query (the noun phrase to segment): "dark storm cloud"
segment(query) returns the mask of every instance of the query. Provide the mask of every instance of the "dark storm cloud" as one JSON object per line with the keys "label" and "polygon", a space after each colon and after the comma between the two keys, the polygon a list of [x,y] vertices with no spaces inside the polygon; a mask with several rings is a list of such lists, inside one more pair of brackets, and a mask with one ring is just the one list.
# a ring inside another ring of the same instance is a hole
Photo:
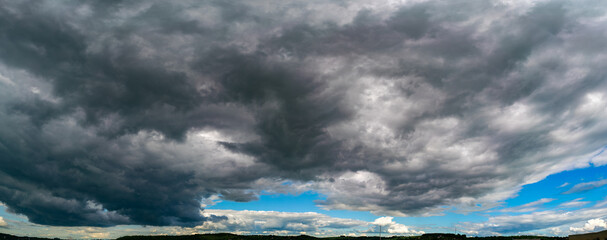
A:
{"label": "dark storm cloud", "polygon": [[[2,185],[0,193],[3,202],[8,206],[10,211],[26,215],[30,221],[42,224],[72,226],[82,225],[105,226],[120,224],[171,225],[193,225],[205,220],[196,210],[200,208],[200,196],[205,192],[197,181],[192,171],[175,170],[166,166],[158,156],[140,148],[134,153],[128,149],[139,148],[133,142],[121,141],[108,142],[98,139],[91,139],[79,132],[70,132],[61,126],[46,127],[47,133],[40,133],[34,126],[9,135],[3,130],[1,155],[2,161]],[[49,133],[54,136],[44,136]]]}
{"label": "dark storm cloud", "polygon": [[[164,69],[158,66],[162,63],[153,60],[138,58],[138,46],[130,44],[127,39],[118,39],[124,41],[121,45],[110,49],[106,45],[96,54],[87,53],[85,36],[53,16],[46,16],[35,11],[41,3],[22,4],[20,13],[11,13],[5,8],[2,15],[2,45],[4,50],[2,54],[5,64],[27,69],[32,73],[52,81],[54,94],[61,97],[65,109],[81,108],[86,115],[86,124],[98,124],[98,121],[109,114],[115,113],[125,116],[125,121],[116,134],[135,132],[141,129],[155,129],[173,138],[181,138],[189,126],[157,123],[163,116],[187,112],[196,107],[200,101],[200,96],[194,87],[190,85],[182,74]],[[39,106],[52,104],[39,101],[30,104],[20,103],[13,108],[29,115],[33,122],[46,121],[49,117],[61,115],[49,107]]]}
{"label": "dark storm cloud", "polygon": [[[231,201],[255,201],[259,191],[288,191],[282,181],[293,181],[293,187],[308,188],[328,195],[320,204],[329,208],[362,210],[394,214],[437,214],[444,206],[490,204],[513,195],[519,186],[558,171],[572,168],[569,158],[585,155],[603,146],[607,131],[596,110],[604,100],[606,70],[599,61],[605,53],[587,49],[591,46],[603,46],[606,35],[596,33],[601,27],[587,9],[558,1],[540,2],[533,6],[504,5],[500,3],[463,1],[408,4],[394,9],[364,8],[354,2],[346,4],[317,3],[324,6],[289,3],[267,5],[242,2],[167,3],[163,2],[5,2],[0,9],[0,60],[10,79],[0,82],[3,87],[0,140],[0,199],[11,211],[26,215],[32,222],[51,225],[84,225],[107,226],[121,224],[168,225],[195,225],[209,219],[200,214],[200,199],[215,195]],[[325,9],[336,8],[344,10],[343,16]],[[577,136],[574,143],[566,138],[567,134]],[[571,150],[552,153],[551,148]],[[575,129],[592,129],[592,133]]]}
{"label": "dark storm cloud", "polygon": [[260,141],[241,144],[223,144],[228,148],[255,156],[261,161],[290,172],[314,168],[331,166],[337,157],[334,151],[340,147],[338,142],[330,138],[324,129],[329,125],[346,117],[348,113],[339,108],[338,95],[324,96],[317,94],[326,87],[316,76],[298,69],[300,66],[294,63],[286,64],[270,61],[261,53],[250,55],[244,55],[233,50],[215,50],[210,57],[201,62],[197,63],[194,67],[218,80],[220,88],[218,90],[220,100],[238,102],[258,109],[255,115],[257,122],[255,126],[255,133],[262,137]]}
{"label": "dark storm cloud", "polygon": [[[471,37],[477,29],[470,27],[449,29],[446,22],[458,17],[460,22],[468,19],[462,13],[441,18],[430,14],[444,13],[445,8],[464,9],[470,7],[478,9],[491,8],[490,4],[455,4],[446,6],[423,4],[403,8],[397,11],[385,21],[377,21],[369,12],[363,11],[347,26],[326,25],[319,27],[300,25],[286,31],[280,36],[271,40],[268,49],[275,51],[286,50],[294,56],[303,59],[309,57],[345,55],[351,58],[364,57],[375,59],[387,58],[397,63],[392,66],[383,64],[376,68],[360,66],[368,72],[393,78],[415,76],[443,91],[446,99],[437,110],[425,112],[407,122],[398,123],[394,131],[403,130],[403,135],[397,135],[401,142],[414,142],[415,132],[425,134],[417,126],[425,121],[453,116],[462,119],[474,121],[482,104],[487,104],[502,107],[527,97],[542,85],[541,81],[546,78],[541,72],[511,80],[506,76],[519,70],[521,64],[527,60],[533,51],[557,41],[556,37],[566,24],[566,12],[561,2],[542,3],[506,25],[495,27],[496,39],[484,39],[492,36],[480,36],[475,39]],[[388,195],[359,204],[347,201],[354,205],[376,204],[390,210],[412,213],[423,213],[432,208],[463,197],[480,197],[495,187],[484,184],[502,178],[494,169],[484,169],[480,172],[461,172],[448,169],[431,167],[453,160],[457,160],[457,156],[438,156],[424,160],[428,166],[418,170],[403,169],[391,175],[390,170],[373,169],[375,164],[391,158],[398,162],[408,162],[408,156],[397,156],[376,152],[381,149],[365,149],[363,155],[365,166],[361,169],[371,169],[386,179]],[[541,129],[513,134],[498,134],[494,139],[494,146],[486,146],[485,151],[496,151],[500,165],[510,166],[524,160],[531,153],[542,151],[552,145],[548,134],[551,129]],[[466,131],[455,137],[459,140],[496,133],[486,127],[488,119],[478,119],[479,125],[460,124]],[[356,159],[330,157],[338,165],[356,171]],[[478,49],[485,41],[496,41],[496,47],[485,52]],[[487,102],[474,102],[484,91],[492,92]],[[406,95],[417,90],[408,86],[403,86],[401,95]],[[332,200],[348,201],[340,198],[330,199],[325,204],[332,205]],[[503,80],[515,81],[508,85],[504,86]],[[435,64],[434,59],[449,62]],[[344,149],[332,146],[333,151]],[[576,86],[587,86],[586,81]],[[465,66],[457,63],[468,61]],[[545,100],[539,100],[540,104],[546,104]],[[395,83],[399,84],[399,79],[393,79]],[[576,90],[579,95],[585,91]],[[572,96],[564,99],[578,99]],[[545,111],[554,111],[552,107]]]}
{"label": "dark storm cloud", "polygon": [[[23,69],[51,83],[53,95],[60,99],[56,102],[37,98],[33,101],[8,102],[9,112],[25,114],[38,129],[22,125],[20,132],[2,136],[2,171],[5,179],[0,199],[9,206],[9,210],[26,215],[32,222],[51,225],[83,225],[106,226],[131,223],[150,225],[195,225],[205,220],[196,209],[200,209],[200,199],[206,192],[191,171],[175,171],[167,168],[160,157],[143,152],[137,157],[146,162],[129,166],[124,158],[120,141],[93,140],[84,144],[78,141],[92,139],[60,139],[45,139],[40,132],[53,128],[49,124],[42,130],[40,126],[75,112],[83,113],[84,117],[78,119],[80,126],[98,126],[96,133],[113,139],[145,129],[159,132],[170,138],[182,140],[186,131],[192,127],[226,123],[222,115],[232,115],[229,107],[199,106],[205,96],[197,91],[182,73],[164,69],[162,61],[139,57],[141,48],[128,40],[133,30],[117,28],[113,34],[120,43],[114,46],[112,41],[102,43],[97,52],[90,52],[86,34],[67,23],[70,19],[44,12],[44,8],[53,8],[42,2],[23,2],[14,4],[3,4],[1,31],[2,59],[4,64]],[[52,149],[63,144],[75,144],[73,149]],[[109,11],[105,7],[116,8],[115,6],[99,6],[91,11]],[[154,15],[154,7],[145,12]],[[64,136],[68,138],[79,138],[87,136]],[[142,18],[151,18],[143,14]]]}

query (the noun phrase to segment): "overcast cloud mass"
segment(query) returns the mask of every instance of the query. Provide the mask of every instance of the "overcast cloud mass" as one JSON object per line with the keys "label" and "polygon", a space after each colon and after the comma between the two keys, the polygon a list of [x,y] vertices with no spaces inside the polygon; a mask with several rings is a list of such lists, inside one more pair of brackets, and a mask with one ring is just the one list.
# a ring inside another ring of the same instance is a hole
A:
{"label": "overcast cloud mass", "polygon": [[[178,226],[191,227],[221,224],[228,229],[236,224],[225,211],[204,211],[200,202],[215,196],[225,201],[249,202],[258,199],[260,192],[296,194],[311,190],[327,197],[316,202],[323,209],[369,211],[380,216],[433,216],[449,211],[471,212],[487,210],[516,195],[522,186],[563,171],[607,164],[600,151],[607,143],[607,3],[599,1],[416,1],[377,3],[370,1],[111,1],[1,1],[0,10],[0,200],[9,212],[26,216],[30,223],[45,225],[109,227],[119,225]],[[514,223],[506,215],[481,224],[468,224],[469,231],[508,232]],[[569,222],[593,220],[587,228],[604,225],[605,205],[583,211],[595,214]],[[605,186],[604,180],[565,187],[569,195]],[[321,225],[304,222],[299,228],[314,231]],[[555,211],[524,215],[533,220]],[[346,227],[365,225],[351,220]],[[548,198],[527,207],[552,201]],[[555,223],[531,229],[559,226]],[[0,228],[9,220],[0,218]]]}

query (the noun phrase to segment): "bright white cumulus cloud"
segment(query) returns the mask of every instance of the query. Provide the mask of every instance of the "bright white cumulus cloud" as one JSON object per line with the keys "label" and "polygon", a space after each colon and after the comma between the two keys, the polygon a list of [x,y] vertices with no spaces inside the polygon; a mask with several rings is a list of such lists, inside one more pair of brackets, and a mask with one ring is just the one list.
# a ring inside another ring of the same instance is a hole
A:
{"label": "bright white cumulus cloud", "polygon": [[393,223],[393,217],[381,217],[375,220],[374,220],[373,224],[383,226],[387,225],[391,223]]}
{"label": "bright white cumulus cloud", "polygon": [[0,227],[4,227],[8,226],[7,222],[5,221],[3,217],[0,217]]}
{"label": "bright white cumulus cloud", "polygon": [[417,230],[411,229],[407,226],[403,224],[397,223],[393,221],[393,217],[380,217],[373,221],[372,224],[376,226],[378,226],[373,229],[378,230],[377,227],[382,226],[382,231],[391,234],[399,234],[416,235],[420,235],[424,233],[424,231]]}
{"label": "bright white cumulus cloud", "polygon": [[582,233],[589,232],[598,231],[607,229],[607,222],[603,219],[597,218],[595,219],[591,219],[586,222],[583,227],[571,227],[570,230],[574,232],[584,232]]}

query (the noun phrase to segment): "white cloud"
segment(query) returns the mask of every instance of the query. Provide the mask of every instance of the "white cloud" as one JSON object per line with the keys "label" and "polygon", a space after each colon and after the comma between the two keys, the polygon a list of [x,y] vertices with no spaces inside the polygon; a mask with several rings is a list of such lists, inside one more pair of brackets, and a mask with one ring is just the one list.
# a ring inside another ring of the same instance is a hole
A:
{"label": "white cloud", "polygon": [[221,201],[220,197],[217,195],[211,195],[210,197],[204,198],[201,201],[201,206],[202,208],[206,208],[206,207],[215,205]]}
{"label": "white cloud", "polygon": [[322,235],[333,235],[343,233],[367,226],[369,223],[364,221],[331,217],[323,214],[312,212],[287,212],[265,211],[256,211],[242,210],[244,211],[230,210],[207,209],[202,212],[204,216],[210,217],[214,215],[226,217],[227,219],[213,222],[208,221],[201,225],[194,228],[200,231],[226,231],[230,232],[235,231],[240,231],[244,233],[255,234],[266,233],[279,231],[283,234],[297,234],[303,231],[310,233],[318,232]]}
{"label": "white cloud", "polygon": [[607,146],[601,149],[595,154],[591,157],[591,161],[594,165],[599,166],[601,166],[607,164]]}
{"label": "white cloud", "polygon": [[607,229],[607,223],[605,220],[598,218],[594,219],[591,219],[587,221],[583,227],[578,227],[580,228],[575,227],[571,227],[570,229],[571,231],[580,233],[585,232],[590,232],[602,230]]}
{"label": "white cloud", "polygon": [[[561,231],[565,231],[562,226],[570,226],[592,219],[603,218],[607,217],[607,208],[604,208],[600,203],[590,207],[571,211],[557,210],[540,211],[519,215],[505,215],[489,217],[487,221],[479,223],[462,223],[459,228],[466,232],[484,235],[490,235],[527,233],[531,231],[539,231],[554,232],[557,227]],[[592,224],[600,224],[600,221],[592,221]]]}
{"label": "white cloud", "polygon": [[545,117],[537,113],[538,111],[534,110],[533,107],[528,104],[524,103],[516,103],[512,105],[505,107],[501,109],[496,109],[490,113],[493,122],[489,124],[494,128],[499,131],[503,131],[511,133],[516,132],[526,132],[533,128],[534,128],[541,124],[545,121]]}
{"label": "white cloud", "polygon": [[422,234],[425,232],[421,231],[411,231],[406,225],[396,223],[391,225],[388,228],[388,233],[399,234]]}
{"label": "white cloud", "polygon": [[[237,234],[262,234],[295,235],[304,234],[318,236],[336,236],[349,234],[364,235],[372,222],[351,219],[331,217],[327,215],[314,212],[292,212],[233,210],[207,209],[201,213],[205,216],[211,218],[216,217],[211,221],[207,221],[197,227],[180,227],[176,226],[158,227],[146,227],[131,225],[127,225],[112,227],[61,227],[40,225],[22,221],[16,223],[16,227],[8,229],[10,234],[16,234],[20,232],[30,232],[29,236],[69,238],[115,238],[128,235],[185,235],[211,233],[226,232]],[[392,234],[405,235],[421,233],[401,224],[390,222],[384,231]],[[7,226],[1,223],[5,221],[0,216],[0,226]]]}
{"label": "white cloud", "polygon": [[79,238],[88,239],[109,239],[111,235],[109,231],[105,229],[101,228],[91,227],[83,227],[85,228],[67,229],[66,228],[66,232],[71,235],[75,236],[79,236]]}
{"label": "white cloud", "polygon": [[375,220],[371,223],[374,225],[373,231],[379,231],[378,227],[381,227],[383,229],[382,232],[384,231],[388,233],[397,234],[417,235],[425,233],[422,231],[418,231],[410,229],[409,227],[403,224],[397,223],[393,221],[393,217],[380,217]]}
{"label": "white cloud", "polygon": [[8,226],[8,225],[4,219],[4,218],[0,216],[0,227],[4,227]]}
{"label": "white cloud", "polygon": [[378,225],[384,226],[389,224],[393,223],[392,219],[394,218],[392,217],[379,217],[381,218],[377,218],[373,223],[373,224]]}
{"label": "white cloud", "polygon": [[331,217],[323,214],[312,212],[305,212],[301,213],[295,212],[255,211],[242,210],[244,211],[230,210],[207,209],[202,212],[207,218],[213,215],[218,216],[225,216],[227,219],[214,222],[207,222],[194,228],[198,231],[206,232],[239,231],[246,234],[278,234],[298,234],[303,231],[312,234],[320,236],[332,236],[352,233],[361,234],[367,232],[377,232],[376,230],[368,231],[363,229],[370,226],[374,229],[381,224],[384,233],[400,235],[414,235],[423,234],[424,232],[413,229],[408,226],[394,222],[392,217],[381,217],[372,222],[368,222],[357,220]]}
{"label": "white cloud", "polygon": [[380,209],[379,202],[386,197],[387,194],[385,181],[377,174],[367,171],[358,171],[354,172],[346,172],[338,176],[333,177],[329,176],[325,176],[325,181],[316,183],[311,186],[320,192],[329,196],[328,200],[320,202],[320,206],[329,209],[348,209],[362,211],[372,211]]}
{"label": "white cloud", "polygon": [[560,204],[559,207],[571,208],[574,207],[580,207],[586,205],[590,203],[589,201],[580,201],[584,198],[579,198],[566,202]]}
{"label": "white cloud", "polygon": [[576,114],[581,117],[594,117],[604,114],[604,109],[607,108],[607,97],[603,93],[597,92],[591,92],[586,94],[584,100],[580,106],[576,110]]}

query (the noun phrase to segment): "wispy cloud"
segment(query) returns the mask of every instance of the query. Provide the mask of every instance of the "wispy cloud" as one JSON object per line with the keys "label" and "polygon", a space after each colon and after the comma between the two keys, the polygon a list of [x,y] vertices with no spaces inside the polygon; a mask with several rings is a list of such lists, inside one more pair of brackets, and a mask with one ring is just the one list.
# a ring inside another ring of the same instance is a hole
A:
{"label": "wispy cloud", "polygon": [[1,74],[0,75],[0,83],[2,84],[11,85],[9,86],[13,86],[16,84],[10,80],[10,79],[6,77]]}
{"label": "wispy cloud", "polygon": [[[585,222],[591,219],[602,218],[607,217],[607,209],[597,204],[591,207],[571,211],[559,210],[538,211],[526,214],[518,215],[513,215],[491,216],[487,221],[479,223],[464,223],[459,226],[464,231],[472,234],[487,235],[514,234],[543,230],[548,232],[552,228],[558,228],[564,226],[568,227],[576,224]],[[566,234],[564,231],[562,234]]]}
{"label": "wispy cloud", "polygon": [[578,198],[567,202],[561,203],[558,207],[570,208],[575,207],[580,207],[588,204],[592,202],[586,201],[580,201],[584,198]]}
{"label": "wispy cloud", "polygon": [[607,178],[606,180],[602,180],[589,182],[581,183],[575,185],[567,191],[562,193],[564,194],[568,194],[584,192],[607,185]]}
{"label": "wispy cloud", "polygon": [[525,204],[518,206],[509,208],[501,209],[500,212],[529,212],[538,210],[543,204],[557,200],[553,198],[543,198],[536,201]]}

